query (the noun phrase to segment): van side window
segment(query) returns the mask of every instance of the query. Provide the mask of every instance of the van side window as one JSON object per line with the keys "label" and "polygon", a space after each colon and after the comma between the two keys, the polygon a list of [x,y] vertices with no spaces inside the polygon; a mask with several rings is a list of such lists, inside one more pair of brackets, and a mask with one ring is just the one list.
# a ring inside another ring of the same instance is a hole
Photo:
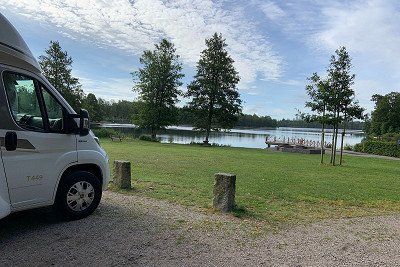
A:
{"label": "van side window", "polygon": [[48,116],[49,122],[49,127],[51,132],[56,132],[60,133],[64,131],[63,126],[64,125],[63,120],[63,108],[59,103],[46,89],[43,85],[40,85],[44,101]]}
{"label": "van side window", "polygon": [[44,131],[43,118],[37,93],[36,93],[34,80],[31,78],[21,74],[9,73],[4,73],[3,80],[9,104],[12,115],[17,124],[24,128],[35,131]]}

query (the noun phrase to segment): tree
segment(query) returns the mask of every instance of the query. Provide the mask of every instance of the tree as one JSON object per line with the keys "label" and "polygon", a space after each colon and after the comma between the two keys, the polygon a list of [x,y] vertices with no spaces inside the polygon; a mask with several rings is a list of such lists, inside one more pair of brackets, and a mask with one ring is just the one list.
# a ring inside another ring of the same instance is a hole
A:
{"label": "tree", "polygon": [[182,73],[182,66],[173,44],[164,38],[160,43],[155,45],[155,50],[152,51],[148,50],[144,52],[140,59],[140,63],[144,66],[132,74],[136,83],[133,90],[139,93],[140,102],[138,115],[135,116],[134,123],[138,124],[141,128],[150,129],[152,138],[155,138],[159,130],[164,127],[173,124],[176,120],[174,113],[174,109],[175,105],[178,101],[178,96],[183,94],[179,88],[182,84],[181,79],[185,76]]}
{"label": "tree", "polygon": [[203,130],[207,133],[203,143],[208,144],[211,130],[230,129],[235,126],[241,111],[241,101],[239,93],[236,86],[240,80],[238,73],[233,66],[234,61],[228,54],[226,49],[227,45],[221,34],[215,33],[210,39],[206,39],[206,49],[201,52],[201,57],[197,64],[197,72],[193,80],[188,87],[188,91],[186,96],[191,98],[188,107],[194,111],[195,117],[194,125],[196,129]]}
{"label": "tree", "polygon": [[[331,55],[330,65],[328,68],[328,78],[330,82],[332,90],[331,91],[328,109],[333,115],[331,120],[333,125],[334,131],[332,142],[331,162],[334,166],[336,163],[336,156],[339,125],[347,122],[349,115],[351,109],[355,110],[359,108],[358,104],[355,100],[355,91],[350,87],[354,84],[355,74],[351,73],[352,66],[351,59],[345,47],[341,47],[335,51],[335,55]],[[343,146],[341,146],[341,156],[342,154]],[[353,115],[357,117],[359,116]]]}
{"label": "tree", "polygon": [[307,115],[303,116],[307,121],[320,123],[322,125],[321,136],[321,164],[324,160],[325,126],[330,122],[330,118],[327,112],[327,108],[330,101],[331,93],[331,89],[329,80],[321,80],[317,73],[315,73],[309,78],[310,84],[306,86],[306,91],[310,98],[310,101],[306,102],[306,107],[310,108],[315,114],[311,115]]}
{"label": "tree", "polygon": [[115,102],[111,104],[110,111],[114,118],[117,122],[126,123],[132,123],[132,121],[135,115],[138,114],[138,102],[133,102],[124,100],[120,100],[117,102]]}
{"label": "tree", "polygon": [[89,93],[83,101],[82,105],[89,113],[91,120],[95,122],[99,122],[103,120],[103,116],[101,108],[99,103],[95,95],[91,93]]}
{"label": "tree", "polygon": [[73,61],[66,51],[63,51],[58,41],[51,41],[49,48],[45,51],[45,55],[39,56],[39,63],[42,69],[43,73],[49,81],[61,94],[74,109],[77,110],[81,107],[81,104],[84,97],[84,94],[81,88],[78,78],[73,77],[71,73],[72,69],[71,64],[72,66]]}
{"label": "tree", "polygon": [[371,115],[371,120],[369,124],[368,133],[370,135],[379,136],[388,133],[400,133],[400,92],[392,92],[382,96],[383,95],[376,94],[372,96],[372,101],[376,102],[374,110]]}
{"label": "tree", "polygon": [[[342,164],[343,147],[347,124],[354,119],[361,119],[364,109],[360,107],[358,103],[355,99],[355,91],[350,87],[354,84],[355,75],[351,73],[352,66],[350,57],[344,46],[335,51],[335,55],[331,55],[330,64],[327,71],[328,73],[326,80],[321,80],[319,76],[315,73],[308,79],[312,82],[305,88],[311,100],[305,104],[316,114],[310,115],[303,115],[310,121],[316,121],[322,124],[322,144],[321,149],[323,149],[325,124],[331,125],[333,129],[331,154],[330,163],[336,165],[336,157],[339,127],[343,127],[342,133],[340,155],[340,164]],[[323,163],[323,154],[321,154],[321,163]]]}

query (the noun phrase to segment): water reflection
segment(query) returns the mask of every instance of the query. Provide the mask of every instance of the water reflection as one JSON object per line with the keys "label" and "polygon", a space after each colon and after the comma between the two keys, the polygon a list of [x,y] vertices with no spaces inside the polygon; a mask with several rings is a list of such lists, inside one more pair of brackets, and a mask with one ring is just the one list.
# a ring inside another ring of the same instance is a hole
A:
{"label": "water reflection", "polygon": [[[281,127],[274,129],[233,129],[227,132],[212,132],[210,135],[210,142],[222,145],[227,145],[235,147],[260,148],[266,148],[265,141],[266,136],[275,137],[280,140],[290,138],[298,139],[300,138],[312,141],[320,141],[321,137],[319,129]],[[196,131],[193,131],[192,127],[178,126],[171,126],[164,130],[158,135],[163,143],[172,143],[187,144],[193,142],[202,142],[204,139],[204,133]],[[147,133],[130,124],[103,124],[102,127],[111,128],[123,133],[138,138],[141,134],[145,134]],[[351,130],[346,133],[344,143],[350,145],[359,144],[364,136],[363,131],[351,131]],[[331,142],[332,134],[331,130],[328,130],[326,137],[326,142]],[[341,135],[339,135],[339,142],[340,144]]]}

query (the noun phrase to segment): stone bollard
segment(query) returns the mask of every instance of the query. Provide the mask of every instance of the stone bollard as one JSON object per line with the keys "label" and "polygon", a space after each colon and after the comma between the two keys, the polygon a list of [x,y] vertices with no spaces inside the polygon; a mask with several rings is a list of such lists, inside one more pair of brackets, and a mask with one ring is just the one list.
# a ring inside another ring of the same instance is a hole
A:
{"label": "stone bollard", "polygon": [[227,212],[232,211],[235,207],[235,201],[236,179],[236,175],[232,174],[222,173],[215,173],[215,181],[213,193],[214,197],[213,198],[213,207],[223,212]]}
{"label": "stone bollard", "polygon": [[131,163],[128,161],[121,161],[118,160],[114,161],[114,176],[113,183],[117,190],[118,189],[131,189]]}

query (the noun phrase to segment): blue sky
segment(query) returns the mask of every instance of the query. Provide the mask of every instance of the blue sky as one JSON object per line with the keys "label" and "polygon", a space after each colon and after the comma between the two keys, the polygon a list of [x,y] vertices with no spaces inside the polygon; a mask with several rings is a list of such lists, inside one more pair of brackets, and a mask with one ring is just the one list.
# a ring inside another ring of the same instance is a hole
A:
{"label": "blue sky", "polygon": [[304,110],[306,78],[314,72],[324,75],[331,54],[341,45],[345,45],[352,56],[356,78],[354,89],[361,104],[369,111],[374,107],[370,99],[372,94],[399,91],[400,84],[400,2],[396,0],[365,0],[361,1],[301,0],[284,1],[256,0],[239,1],[229,0],[216,1],[206,0],[117,0],[113,1],[97,0],[0,0],[0,10],[19,30],[36,57],[43,53],[50,40],[58,40],[74,59],[73,72],[80,80],[86,93],[93,92],[98,96],[110,100],[126,99],[133,100],[136,96],[131,90],[133,83],[130,73],[139,67],[138,58],[144,49],[153,49],[153,44],[164,37],[174,42],[183,62],[186,76],[184,80],[185,85],[190,82],[195,72],[195,65],[204,46],[204,39],[216,32],[221,32],[226,39],[237,69],[241,77],[239,88],[244,104],[244,112],[271,116],[275,118],[293,118],[297,109]]}

